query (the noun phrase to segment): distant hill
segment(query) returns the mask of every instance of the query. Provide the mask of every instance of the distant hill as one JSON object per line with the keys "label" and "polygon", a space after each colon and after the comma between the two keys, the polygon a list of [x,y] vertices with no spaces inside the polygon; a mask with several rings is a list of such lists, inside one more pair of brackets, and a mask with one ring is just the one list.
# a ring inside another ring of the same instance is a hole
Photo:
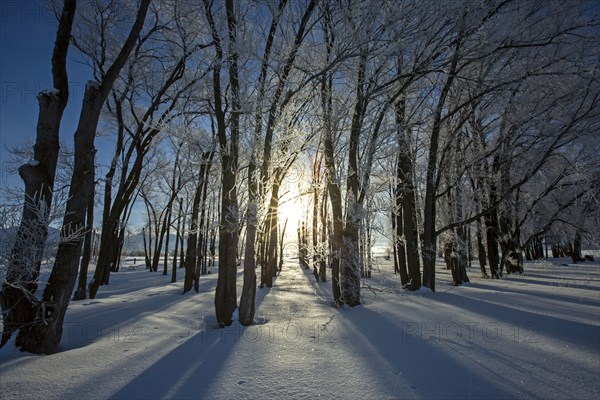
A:
{"label": "distant hill", "polygon": [[[9,254],[12,248],[17,231],[19,227],[12,227],[10,228],[0,229],[0,252],[3,256]],[[47,251],[51,251],[55,250],[59,242],[60,234],[60,230],[49,226],[47,244]]]}

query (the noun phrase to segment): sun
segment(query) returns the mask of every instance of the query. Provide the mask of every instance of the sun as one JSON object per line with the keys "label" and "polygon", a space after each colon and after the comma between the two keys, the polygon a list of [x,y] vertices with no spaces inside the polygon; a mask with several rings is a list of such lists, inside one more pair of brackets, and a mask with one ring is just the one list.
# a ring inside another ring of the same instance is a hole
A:
{"label": "sun", "polygon": [[297,242],[297,231],[304,217],[304,208],[302,202],[302,200],[298,194],[288,192],[280,201],[278,209],[278,217],[280,228],[282,231],[285,224],[285,229],[284,242]]}

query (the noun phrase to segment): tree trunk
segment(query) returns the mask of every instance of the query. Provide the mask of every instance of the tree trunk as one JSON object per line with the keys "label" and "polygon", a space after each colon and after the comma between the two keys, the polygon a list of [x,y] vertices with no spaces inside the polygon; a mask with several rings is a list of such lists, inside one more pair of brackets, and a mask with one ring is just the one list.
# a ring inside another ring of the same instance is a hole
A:
{"label": "tree trunk", "polygon": [[437,161],[442,119],[442,114],[446,105],[447,98],[456,75],[456,71],[459,58],[459,50],[461,46],[464,34],[464,25],[461,28],[456,39],[450,67],[446,80],[440,94],[434,115],[427,166],[425,190],[423,232],[423,246],[422,250],[423,260],[423,285],[435,292],[435,272],[437,236],[436,231],[436,197],[438,182],[438,161]]}
{"label": "tree trunk", "polygon": [[[149,247],[147,244],[146,237],[145,228],[142,229],[143,238],[144,256],[146,269],[150,269],[149,251]],[[148,230],[150,230],[149,227]]]}
{"label": "tree trunk", "polygon": [[[319,209],[319,202],[320,194],[318,188],[320,168],[320,163],[317,158],[318,155],[315,155],[315,159],[313,163],[312,186],[313,195],[312,216],[312,251],[313,255],[312,260],[314,274],[318,283],[319,277],[319,271],[318,267],[319,261],[318,249],[319,237],[318,225]],[[281,257],[283,257],[282,253]]]}
{"label": "tree trunk", "polygon": [[406,99],[402,97],[395,103],[395,109],[397,129],[397,142],[399,150],[396,175],[397,182],[396,191],[396,202],[397,218],[395,224],[396,228],[397,240],[402,240],[397,247],[396,256],[403,286],[407,284],[408,290],[417,290],[422,286],[421,277],[418,246],[419,241],[416,220],[415,188],[413,181],[413,161],[410,148],[409,133],[406,121]]}
{"label": "tree trunk", "polygon": [[327,190],[323,190],[323,198],[321,202],[321,211],[320,215],[321,223],[321,244],[322,242],[321,251],[319,265],[319,273],[322,282],[327,282],[327,248],[326,246],[328,242],[327,231]]}
{"label": "tree trunk", "polygon": [[335,181],[335,165],[333,147],[333,143],[330,137],[324,138],[325,162],[327,170],[327,187],[331,202],[333,225],[333,234],[331,235],[332,259],[331,265],[332,267],[332,288],[334,299],[334,305],[337,307],[343,304],[340,283],[340,256],[343,246],[343,235],[344,237],[343,226],[342,198],[339,185]]}
{"label": "tree trunk", "polygon": [[182,206],[183,200],[181,197],[179,200],[179,205],[177,221],[176,232],[175,246],[173,260],[171,280],[172,283],[175,283],[177,279],[177,264],[178,250],[180,239],[180,235],[181,235],[180,231],[182,215],[182,211],[183,207]]}
{"label": "tree trunk", "polygon": [[163,267],[163,274],[165,277],[168,273],[168,269],[169,249],[170,233],[172,213],[172,205],[167,212],[166,223],[166,232],[165,249],[165,253]]}
{"label": "tree trunk", "polygon": [[76,6],[76,0],[65,0],[58,26],[52,57],[52,67],[54,91],[42,91],[37,97],[39,110],[33,160],[19,168],[19,175],[23,180],[25,188],[25,196],[21,222],[17,232],[0,298],[3,314],[4,329],[0,343],[1,348],[16,330],[36,317],[26,292],[35,294],[43,253],[48,233],[48,219],[52,204],[52,198],[59,151],[59,133],[61,120],[69,97],[66,60]]}
{"label": "tree trunk", "polygon": [[500,278],[499,267],[500,257],[498,247],[498,230],[499,232],[497,214],[496,208],[488,212],[484,217],[486,228],[486,239],[488,260],[490,268],[491,278]]}
{"label": "tree trunk", "polygon": [[571,254],[571,256],[573,263],[577,263],[585,260],[582,255],[582,250],[581,246],[582,238],[581,230],[578,228],[575,233],[573,244],[573,251]]}
{"label": "tree trunk", "polygon": [[206,168],[207,170],[207,161],[209,157],[209,153],[204,153],[202,157],[203,158],[203,162],[200,168],[196,189],[193,201],[191,217],[185,263],[185,276],[183,293],[185,293],[192,289],[192,287],[199,279],[197,268],[197,244],[199,233],[198,219],[200,212],[200,206],[204,188],[207,183]]}
{"label": "tree trunk", "polygon": [[254,321],[255,309],[256,285],[256,259],[255,250],[257,226],[257,201],[258,189],[256,181],[256,164],[253,158],[249,166],[248,175],[249,195],[248,204],[246,241],[244,259],[244,273],[242,293],[240,301],[239,318],[240,323],[245,326],[251,325]]}
{"label": "tree trunk", "polygon": [[481,274],[483,278],[489,278],[486,269],[486,259],[487,257],[485,247],[483,240],[483,234],[482,223],[480,218],[478,218],[476,224],[476,236],[477,240],[478,256]]}
{"label": "tree trunk", "polygon": [[17,344],[22,350],[38,354],[43,353],[49,354],[57,352],[62,334],[64,316],[76,281],[81,252],[81,245],[85,228],[85,221],[88,204],[94,189],[94,159],[95,155],[94,140],[99,116],[105,98],[102,94],[99,86],[89,83],[86,87],[79,123],[75,136],[74,164],[66,210],[61,235],[61,241],[58,248],[54,266],[44,293],[44,301],[40,310],[40,319],[26,328],[22,328],[17,339]]}
{"label": "tree trunk", "polygon": [[87,280],[88,269],[91,256],[94,229],[93,231],[94,215],[94,199],[95,191],[91,190],[90,197],[88,204],[87,217],[87,225],[84,242],[84,247],[80,265],[78,289],[75,293],[73,300],[83,300],[86,298]]}
{"label": "tree trunk", "polygon": [[[266,252],[266,286],[272,288],[273,278],[276,274],[277,266],[277,250],[278,236],[277,232],[278,224],[279,189],[280,187],[277,178],[272,187],[271,197],[268,210],[266,226],[267,226],[267,236],[268,244]],[[305,258],[304,253],[300,253],[300,258],[305,262]],[[304,243],[302,243],[303,247],[304,249]]]}
{"label": "tree trunk", "polygon": [[282,271],[283,262],[284,258],[283,252],[284,248],[284,240],[288,219],[286,219],[284,223],[284,225],[280,235],[279,244],[279,262],[277,270],[280,272]]}

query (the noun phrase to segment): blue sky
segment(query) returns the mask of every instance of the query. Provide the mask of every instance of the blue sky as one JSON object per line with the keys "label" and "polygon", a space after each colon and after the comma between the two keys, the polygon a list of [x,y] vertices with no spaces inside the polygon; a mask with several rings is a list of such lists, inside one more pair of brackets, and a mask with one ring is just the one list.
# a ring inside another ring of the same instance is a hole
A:
{"label": "blue sky", "polygon": [[[38,114],[37,95],[40,90],[52,87],[51,66],[51,57],[57,26],[57,22],[53,13],[49,8],[47,2],[36,0],[1,0],[0,5],[0,151],[1,177],[0,188],[6,184],[17,185],[21,184],[18,175],[8,173],[6,169],[7,149],[26,140],[35,140],[35,132]],[[79,62],[80,58],[74,49],[70,47],[68,59],[68,69],[70,85],[70,98],[61,124],[61,141],[71,145],[77,121],[86,80],[92,77],[89,68]]]}
{"label": "blue sky", "polygon": [[[14,187],[24,187],[19,174],[8,171],[9,149],[21,143],[35,141],[38,112],[37,94],[42,90],[52,87],[51,59],[58,24],[55,15],[49,7],[50,0],[0,0],[0,196],[0,203],[4,201],[1,191],[7,186]],[[86,82],[93,78],[91,68],[83,63],[81,56],[72,45],[68,53],[67,65],[69,80],[69,100],[61,122],[60,139],[63,145],[73,148],[73,139],[78,120]],[[97,177],[103,176],[102,159],[107,159],[107,154],[113,150],[112,137],[96,138],[97,156]],[[132,226],[142,226],[145,213],[140,211],[131,216]],[[95,225],[101,224],[101,209],[96,207]]]}

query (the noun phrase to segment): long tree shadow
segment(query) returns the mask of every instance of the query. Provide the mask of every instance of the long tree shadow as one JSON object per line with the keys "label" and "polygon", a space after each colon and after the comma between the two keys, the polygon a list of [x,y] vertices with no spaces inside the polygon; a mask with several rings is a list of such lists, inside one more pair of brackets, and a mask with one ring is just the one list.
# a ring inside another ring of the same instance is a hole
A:
{"label": "long tree shadow", "polygon": [[[600,287],[596,286],[587,285],[576,283],[570,282],[574,279],[568,278],[554,277],[551,279],[561,280],[557,282],[541,281],[518,276],[510,281],[514,282],[544,286],[549,286],[555,288],[560,287],[561,281],[567,280],[567,284],[572,288],[600,292]],[[590,280],[586,280],[585,282],[590,282]]]}
{"label": "long tree shadow", "polygon": [[[126,334],[137,335],[136,331],[142,328],[134,326],[145,316],[155,314],[168,309],[178,303],[198,294],[191,292],[182,295],[181,286],[167,283],[163,286],[159,287],[154,286],[157,276],[138,271],[140,278],[133,288],[134,292],[129,292],[123,282],[117,282],[110,286],[112,290],[106,290],[95,300],[89,300],[73,303],[66,315],[64,326],[64,332],[60,347],[62,352],[87,346],[93,342],[104,337]],[[199,289],[200,294],[214,291],[216,284],[216,279],[201,279]],[[93,312],[89,311],[87,305],[94,305]],[[145,283],[146,287],[142,287]]]}
{"label": "long tree shadow", "polygon": [[[246,327],[242,326],[236,320],[231,326],[223,328],[217,328],[216,318],[212,316],[205,320],[201,331],[197,333],[159,359],[119,390],[112,398],[119,399],[180,398],[207,398],[212,384],[217,380],[225,363],[228,359],[236,346],[241,341],[254,341],[261,337],[263,332],[262,321],[258,318],[257,324]],[[272,288],[257,289],[255,306],[257,310]],[[160,381],[160,385],[155,384]]]}
{"label": "long tree shadow", "polygon": [[[341,318],[336,319],[338,339],[349,351],[360,358],[360,364],[356,367],[362,371],[373,371],[381,382],[377,383],[386,391],[389,398],[436,398],[441,399],[492,398],[514,398],[520,392],[484,374],[482,370],[475,368],[476,364],[467,365],[461,360],[438,346],[436,342],[426,339],[427,333],[422,331],[423,327],[421,323],[408,320],[393,321],[363,305],[347,310],[341,310]],[[304,270],[304,274],[315,291],[323,296],[331,297],[330,283],[317,282],[311,270]]]}
{"label": "long tree shadow", "polygon": [[434,294],[427,299],[444,306],[451,306],[485,316],[491,319],[499,320],[516,327],[521,326],[529,327],[531,335],[543,335],[569,343],[575,347],[582,347],[589,351],[596,353],[600,352],[600,326],[587,324],[547,315],[523,310],[478,298],[470,298],[462,293],[457,295],[450,292]]}
{"label": "long tree shadow", "polygon": [[[551,294],[546,292],[538,293],[529,289],[520,290],[516,288],[506,287],[502,287],[501,291],[524,295],[538,297],[536,298],[548,299],[582,305],[600,307],[600,299],[596,300],[586,299],[581,296],[578,296],[570,294]],[[480,281],[470,286],[472,287],[479,288],[493,291],[498,289],[496,286]],[[567,288],[572,288],[572,286],[555,286],[556,289]]]}
{"label": "long tree shadow", "polygon": [[[422,332],[420,323],[403,321],[393,321],[365,307],[357,307],[344,314],[348,328],[339,331],[348,336],[348,342],[362,358],[361,367],[390,372],[395,375],[393,391],[388,395],[392,398],[406,398],[410,397],[447,399],[486,398],[515,398],[518,394],[523,395],[528,388],[517,388],[497,379],[479,367],[477,363],[469,363],[439,345],[437,341],[427,339],[427,332]],[[378,357],[373,356],[373,348],[377,351]],[[531,397],[534,393],[528,393]]]}

